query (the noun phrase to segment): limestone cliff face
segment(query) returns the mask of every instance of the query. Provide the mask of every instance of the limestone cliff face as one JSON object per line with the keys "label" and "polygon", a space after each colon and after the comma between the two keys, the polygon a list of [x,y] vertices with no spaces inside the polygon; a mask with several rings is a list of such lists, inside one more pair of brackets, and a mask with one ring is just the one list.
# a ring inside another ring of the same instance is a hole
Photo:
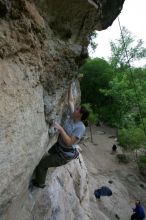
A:
{"label": "limestone cliff face", "polygon": [[[52,119],[56,119],[60,123],[66,110],[66,97],[68,86],[71,81],[75,82],[74,92],[80,96],[79,84],[77,78],[78,69],[87,56],[87,46],[89,42],[89,34],[95,29],[101,30],[107,28],[114,20],[121,10],[124,0],[87,0],[64,0],[60,2],[59,0],[0,0],[0,126],[0,215],[2,219],[15,219],[19,212],[19,219],[74,219],[72,214],[68,217],[57,218],[45,213],[55,213],[55,211],[51,211],[53,206],[50,197],[42,201],[48,203],[44,210],[44,214],[39,214],[43,217],[38,218],[31,215],[34,211],[34,207],[29,211],[31,214],[21,218],[21,211],[24,212],[25,200],[28,190],[28,184],[34,169],[44,153],[55,141],[58,135],[50,133],[50,127]],[[66,170],[58,168],[60,175],[65,175]],[[75,206],[82,206],[80,198]],[[76,175],[73,168],[70,168],[72,175]],[[41,206],[39,199],[34,206]],[[78,167],[78,163],[72,162],[76,166],[68,165],[69,166]],[[62,205],[62,209],[66,210],[65,215],[67,216],[67,211]],[[66,183],[62,187],[66,189]],[[78,219],[85,219],[83,216]],[[43,193],[39,196],[43,198]],[[87,179],[84,184],[87,185]]]}

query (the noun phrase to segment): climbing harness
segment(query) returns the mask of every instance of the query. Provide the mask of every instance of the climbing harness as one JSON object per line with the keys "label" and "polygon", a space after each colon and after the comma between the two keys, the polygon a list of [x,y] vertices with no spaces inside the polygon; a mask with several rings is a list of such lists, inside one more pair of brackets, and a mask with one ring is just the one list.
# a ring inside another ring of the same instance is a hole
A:
{"label": "climbing harness", "polygon": [[55,148],[58,153],[61,157],[67,161],[71,161],[70,160],[78,158],[79,154],[78,150],[76,148],[74,149],[72,148],[68,149],[70,148],[65,148],[59,145],[59,144],[57,141]]}

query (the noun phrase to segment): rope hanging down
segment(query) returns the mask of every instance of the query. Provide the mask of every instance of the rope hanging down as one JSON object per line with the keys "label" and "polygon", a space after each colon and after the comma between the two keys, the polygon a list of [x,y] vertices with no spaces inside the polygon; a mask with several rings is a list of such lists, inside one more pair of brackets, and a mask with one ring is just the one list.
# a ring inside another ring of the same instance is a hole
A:
{"label": "rope hanging down", "polygon": [[138,93],[137,92],[135,83],[133,74],[131,68],[130,62],[128,58],[128,55],[125,42],[124,40],[124,36],[123,35],[121,26],[120,21],[118,16],[118,22],[121,34],[122,39],[125,52],[127,60],[127,63],[128,65],[131,78],[134,90],[137,104],[139,111],[140,119],[142,123],[145,136],[146,136],[146,130],[144,122],[142,115],[142,112],[139,99],[138,97]]}

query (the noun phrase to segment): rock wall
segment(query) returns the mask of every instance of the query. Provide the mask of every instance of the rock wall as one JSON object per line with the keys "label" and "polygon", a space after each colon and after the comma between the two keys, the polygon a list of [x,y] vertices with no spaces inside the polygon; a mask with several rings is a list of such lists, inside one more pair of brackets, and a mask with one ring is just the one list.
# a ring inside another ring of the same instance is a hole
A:
{"label": "rock wall", "polygon": [[89,213],[89,198],[88,191],[89,193],[88,186],[88,178],[86,169],[85,165],[81,156],[80,157],[80,161],[76,160],[62,167],[55,168],[49,168],[48,173],[48,177],[46,181],[47,185],[44,189],[40,189],[36,188],[32,191],[28,192],[24,192],[21,196],[18,196],[2,218],[2,220],[12,219],[13,220],[17,219],[22,220],[26,219],[29,220],[34,220],[54,219],[63,220],[74,219],[78,220],[83,219],[85,220],[88,219]]}
{"label": "rock wall", "polygon": [[[22,200],[20,203],[23,207],[25,203],[25,196],[27,195],[29,182],[34,169],[43,155],[56,140],[57,134],[50,133],[50,126],[53,118],[61,122],[66,111],[66,97],[68,86],[72,80],[75,82],[75,91],[80,95],[79,84],[77,79],[78,69],[87,56],[87,46],[89,42],[89,35],[95,28],[99,30],[107,28],[114,20],[121,10],[124,0],[116,0],[112,1],[108,0],[102,1],[88,0],[65,0],[61,1],[57,0],[0,0],[0,125],[0,215],[4,219],[16,219],[11,217],[13,207],[15,206],[16,215],[21,213],[22,207],[18,209],[18,199]],[[21,219],[35,219],[26,217]],[[59,172],[64,172],[62,168]]]}

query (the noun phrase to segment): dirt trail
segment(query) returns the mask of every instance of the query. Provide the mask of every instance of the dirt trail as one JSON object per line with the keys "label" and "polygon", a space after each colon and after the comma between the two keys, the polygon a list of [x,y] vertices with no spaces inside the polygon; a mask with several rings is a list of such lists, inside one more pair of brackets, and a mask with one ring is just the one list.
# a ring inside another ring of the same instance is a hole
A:
{"label": "dirt trail", "polygon": [[[122,151],[119,146],[116,154],[113,154],[112,153],[112,145],[116,144],[116,137],[115,130],[111,128],[104,126],[99,127],[93,127],[93,138],[94,144],[88,139],[81,144],[82,152],[83,157],[89,173],[90,201],[91,199],[91,213],[89,214],[92,220],[112,220],[116,219],[125,220],[129,220],[132,213],[132,208],[134,205],[135,199],[140,199],[146,209],[146,181],[142,180],[135,162],[131,160],[130,163],[126,164],[119,163],[116,155]],[[94,190],[103,185],[105,185],[111,188],[114,194],[110,197],[103,197],[99,200],[96,200],[94,196]],[[87,136],[91,137],[89,131],[87,128]],[[113,182],[109,184],[109,180]]]}

